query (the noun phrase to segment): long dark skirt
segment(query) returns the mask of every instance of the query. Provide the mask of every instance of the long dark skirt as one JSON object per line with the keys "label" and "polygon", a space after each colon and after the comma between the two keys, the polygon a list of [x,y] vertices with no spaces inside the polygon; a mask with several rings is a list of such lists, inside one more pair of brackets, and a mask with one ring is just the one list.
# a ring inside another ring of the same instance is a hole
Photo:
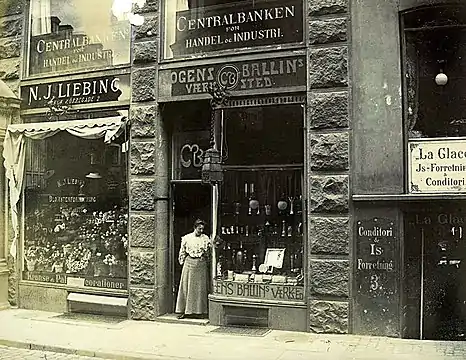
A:
{"label": "long dark skirt", "polygon": [[176,306],[176,313],[195,314],[206,314],[208,307],[207,268],[208,270],[206,258],[192,258],[188,256],[185,260],[182,271]]}

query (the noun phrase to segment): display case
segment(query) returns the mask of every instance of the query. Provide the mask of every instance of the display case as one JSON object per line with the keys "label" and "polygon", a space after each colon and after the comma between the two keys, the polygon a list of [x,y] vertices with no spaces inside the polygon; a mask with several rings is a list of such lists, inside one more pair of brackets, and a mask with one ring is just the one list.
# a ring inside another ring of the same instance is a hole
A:
{"label": "display case", "polygon": [[[302,146],[302,129],[300,119],[300,107],[284,107],[256,108],[244,110],[235,114],[227,113],[229,123],[225,132],[227,140],[230,140],[229,157],[224,168],[224,180],[220,187],[218,217],[218,236],[214,274],[214,294],[241,297],[253,297],[265,300],[304,300],[304,294],[304,218]],[[241,144],[241,148],[232,144],[232,138]],[[247,136],[241,136],[241,131],[248,132]]]}
{"label": "display case", "polygon": [[128,221],[127,166],[126,153],[122,153],[122,144],[125,140],[123,135],[116,139],[114,143],[107,144],[101,139],[82,139],[63,131],[45,139],[28,141],[25,164],[23,254],[23,280],[60,284],[90,288],[108,288],[114,290],[125,290],[127,281]]}

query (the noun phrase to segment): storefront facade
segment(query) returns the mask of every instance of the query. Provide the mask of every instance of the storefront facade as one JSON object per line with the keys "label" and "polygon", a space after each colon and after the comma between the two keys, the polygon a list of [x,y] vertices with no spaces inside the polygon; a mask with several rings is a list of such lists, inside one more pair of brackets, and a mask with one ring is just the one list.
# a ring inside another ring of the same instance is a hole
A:
{"label": "storefront facade", "polygon": [[353,332],[365,334],[377,334],[422,339],[463,340],[465,327],[465,302],[463,280],[465,258],[463,232],[464,171],[462,115],[463,99],[461,86],[464,43],[464,8],[459,1],[399,1],[374,4],[355,2],[352,9],[353,105],[352,194],[354,213],[353,283]]}
{"label": "storefront facade", "polygon": [[[35,0],[21,6],[11,3],[6,12],[3,46],[21,38],[24,49],[7,51],[0,65],[7,70],[21,63],[21,71],[4,71],[4,80],[21,98],[20,115],[6,133],[12,165],[6,164],[10,195],[17,200],[7,216],[10,225],[2,248],[9,249],[9,304],[27,308],[61,311],[104,309],[137,320],[152,320],[174,312],[181,270],[177,260],[181,236],[191,230],[195,218],[207,220],[207,233],[218,240],[210,263],[209,322],[215,325],[246,325],[323,333],[350,333],[436,339],[459,339],[464,317],[461,277],[462,248],[463,148],[460,92],[462,37],[453,32],[465,24],[459,4],[436,1],[354,1],[336,0],[236,1],[132,1],[132,13],[126,2],[106,1],[98,15],[89,13],[84,2],[76,0],[64,13],[55,1]],[[213,149],[219,152],[222,171],[222,181],[209,182],[202,170],[204,155]],[[439,322],[441,312],[450,307],[452,327]]]}
{"label": "storefront facade", "polygon": [[[181,235],[189,231],[196,217],[208,222],[208,233],[222,240],[215,249],[210,270],[209,322],[220,325],[250,325],[292,330],[345,333],[349,331],[349,151],[347,3],[288,1],[228,2],[149,2],[133,4],[133,12],[108,0],[96,15],[89,12],[92,7],[75,0],[64,10],[56,2],[43,0],[9,5],[5,22],[14,30],[5,33],[5,44],[21,38],[23,47],[5,55],[1,66],[21,65],[19,72],[4,72],[7,83],[21,97],[20,116],[10,121],[6,135],[4,156],[10,203],[4,245],[8,250],[10,306],[55,311],[86,311],[125,315],[132,319],[156,320],[158,316],[173,313],[180,273],[177,258]],[[202,181],[202,155],[213,145],[221,152],[223,181],[214,185]],[[212,109],[210,89],[213,84],[226,91],[218,106]]]}

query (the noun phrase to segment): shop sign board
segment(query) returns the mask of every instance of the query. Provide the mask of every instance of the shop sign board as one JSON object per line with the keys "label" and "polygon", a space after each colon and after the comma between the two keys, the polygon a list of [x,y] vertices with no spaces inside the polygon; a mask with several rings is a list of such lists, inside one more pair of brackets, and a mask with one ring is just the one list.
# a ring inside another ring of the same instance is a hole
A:
{"label": "shop sign board", "polygon": [[356,292],[355,304],[356,315],[355,326],[359,334],[376,335],[397,336],[398,332],[397,318],[398,314],[398,292],[399,275],[398,234],[396,221],[391,219],[374,217],[374,218],[356,220],[355,225],[356,251],[354,265]]}
{"label": "shop sign board", "polygon": [[131,23],[126,19],[119,19],[112,15],[112,0],[100,0],[97,7],[92,0],[45,1],[39,0],[31,2],[28,50],[28,75],[53,74],[60,74],[93,69],[107,68],[130,63]]}
{"label": "shop sign board", "polygon": [[53,99],[57,102],[56,105],[67,105],[65,106],[107,102],[127,102],[130,98],[130,74],[122,74],[118,75],[104,76],[92,78],[40,83],[38,84],[22,86],[21,91],[22,109],[46,108],[48,103]]}
{"label": "shop sign board", "polygon": [[174,41],[171,45],[167,35],[167,44],[174,58],[195,54],[204,54],[210,52],[250,47],[297,43],[303,42],[303,0],[260,0],[256,1],[241,2],[229,5],[204,7],[201,11],[197,8],[176,12],[175,24],[168,19],[169,24],[175,32]]}
{"label": "shop sign board", "polygon": [[[186,96],[200,94],[207,94],[209,90],[209,86],[218,83],[227,91],[231,93],[238,92],[253,92],[271,90],[294,87],[303,88],[298,90],[305,91],[307,74],[306,67],[306,57],[303,55],[294,55],[280,58],[213,64],[168,70],[161,72],[160,91],[160,95],[169,97]],[[169,86],[165,86],[168,82]]]}
{"label": "shop sign board", "polygon": [[67,285],[71,287],[88,288],[100,288],[116,290],[127,290],[127,279],[123,278],[104,277],[84,276],[62,273],[45,272],[31,271],[23,271],[23,280],[51,284]]}
{"label": "shop sign board", "polygon": [[242,298],[278,301],[286,301],[299,302],[304,301],[304,286],[281,284],[273,284],[248,282],[222,281],[214,280],[213,293],[215,295],[236,298]]}
{"label": "shop sign board", "polygon": [[443,139],[426,139],[411,141],[408,143],[409,149],[409,193],[462,193],[466,192],[466,138],[445,138]]}

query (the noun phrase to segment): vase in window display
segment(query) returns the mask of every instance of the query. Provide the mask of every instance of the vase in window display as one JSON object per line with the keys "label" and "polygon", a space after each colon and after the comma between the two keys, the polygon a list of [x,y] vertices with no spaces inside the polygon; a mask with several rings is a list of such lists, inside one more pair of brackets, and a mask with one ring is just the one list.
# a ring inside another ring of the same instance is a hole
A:
{"label": "vase in window display", "polygon": [[109,266],[102,262],[104,261],[100,260],[95,262],[93,267],[94,271],[94,276],[97,277],[108,276],[110,271],[109,270]]}
{"label": "vase in window display", "polygon": [[63,273],[64,268],[64,264],[62,263],[54,263],[52,267],[52,272],[57,273]]}
{"label": "vase in window display", "polygon": [[36,267],[37,261],[35,260],[27,260],[26,263],[26,267],[28,271],[34,271]]}

